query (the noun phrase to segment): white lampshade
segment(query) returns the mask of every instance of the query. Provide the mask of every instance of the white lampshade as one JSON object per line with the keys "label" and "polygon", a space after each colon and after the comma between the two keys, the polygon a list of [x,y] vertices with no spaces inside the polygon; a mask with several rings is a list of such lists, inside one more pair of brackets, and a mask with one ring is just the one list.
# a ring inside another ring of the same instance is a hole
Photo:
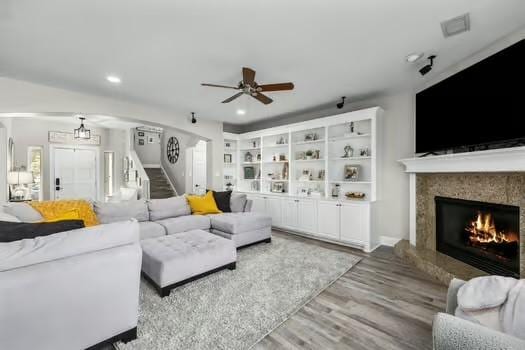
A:
{"label": "white lampshade", "polygon": [[33,183],[33,177],[32,172],[22,171],[13,171],[8,173],[8,179],[7,177],[8,184],[12,185],[31,184]]}

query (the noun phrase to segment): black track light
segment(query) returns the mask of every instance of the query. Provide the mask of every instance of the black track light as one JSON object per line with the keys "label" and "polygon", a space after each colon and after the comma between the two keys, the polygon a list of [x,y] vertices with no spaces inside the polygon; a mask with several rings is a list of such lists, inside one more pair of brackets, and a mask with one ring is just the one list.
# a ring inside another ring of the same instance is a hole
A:
{"label": "black track light", "polygon": [[191,112],[192,116],[191,122],[192,124],[196,124],[197,123],[197,119],[195,117],[195,113],[193,112]]}
{"label": "black track light", "polygon": [[338,109],[342,109],[344,106],[346,97],[344,96],[342,97],[341,98],[341,102],[336,105]]}
{"label": "black track light", "polygon": [[436,55],[432,55],[428,57],[430,63],[424,66],[419,70],[420,74],[424,76],[425,75],[431,71],[433,66],[433,61],[436,57]]}

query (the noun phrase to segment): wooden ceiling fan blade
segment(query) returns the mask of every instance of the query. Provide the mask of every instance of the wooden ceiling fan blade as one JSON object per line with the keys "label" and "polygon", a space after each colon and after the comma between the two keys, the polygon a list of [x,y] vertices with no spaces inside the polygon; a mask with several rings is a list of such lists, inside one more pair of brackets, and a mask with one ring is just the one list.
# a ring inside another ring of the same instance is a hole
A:
{"label": "wooden ceiling fan blade", "polygon": [[214,84],[205,83],[201,83],[202,86],[214,87],[225,88],[238,90],[239,88],[237,87],[229,86]]}
{"label": "wooden ceiling fan blade", "polygon": [[266,105],[271,103],[274,101],[266,95],[259,93],[256,94],[251,96],[253,97],[264,104],[266,104]]}
{"label": "wooden ceiling fan blade", "polygon": [[243,76],[243,81],[245,85],[253,85],[254,83],[255,75],[257,73],[253,70],[249,68],[245,67],[244,66],[242,70]]}
{"label": "wooden ceiling fan blade", "polygon": [[294,84],[290,82],[286,82],[288,83],[267,84],[261,85],[258,86],[257,90],[262,92],[273,91],[278,91],[293,90],[294,88]]}
{"label": "wooden ceiling fan blade", "polygon": [[234,100],[244,94],[244,92],[240,92],[228,98],[221,102],[224,103],[228,103]]}

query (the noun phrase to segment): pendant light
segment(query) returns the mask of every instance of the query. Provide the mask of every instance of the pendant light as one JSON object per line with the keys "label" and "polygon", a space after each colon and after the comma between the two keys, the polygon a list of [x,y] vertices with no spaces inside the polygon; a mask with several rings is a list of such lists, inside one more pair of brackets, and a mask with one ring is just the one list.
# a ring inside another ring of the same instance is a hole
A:
{"label": "pendant light", "polygon": [[85,128],[84,123],[85,117],[81,117],[81,115],[79,118],[81,122],[80,127],[76,129],[74,129],[74,138],[77,139],[90,139],[90,130]]}

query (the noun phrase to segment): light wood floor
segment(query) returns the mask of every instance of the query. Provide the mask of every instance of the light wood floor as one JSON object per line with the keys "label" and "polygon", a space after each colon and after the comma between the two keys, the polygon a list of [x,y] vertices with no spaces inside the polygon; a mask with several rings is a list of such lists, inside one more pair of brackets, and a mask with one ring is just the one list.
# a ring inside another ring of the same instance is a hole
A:
{"label": "light wood floor", "polygon": [[435,281],[401,259],[395,256],[391,248],[381,247],[369,255],[358,250],[334,245],[284,233],[274,232],[274,234],[287,239],[299,240],[333,249],[346,251],[364,257],[358,264],[255,346],[255,350],[270,349],[410,349],[418,350],[431,349],[431,325],[434,314],[445,309],[446,287]]}

